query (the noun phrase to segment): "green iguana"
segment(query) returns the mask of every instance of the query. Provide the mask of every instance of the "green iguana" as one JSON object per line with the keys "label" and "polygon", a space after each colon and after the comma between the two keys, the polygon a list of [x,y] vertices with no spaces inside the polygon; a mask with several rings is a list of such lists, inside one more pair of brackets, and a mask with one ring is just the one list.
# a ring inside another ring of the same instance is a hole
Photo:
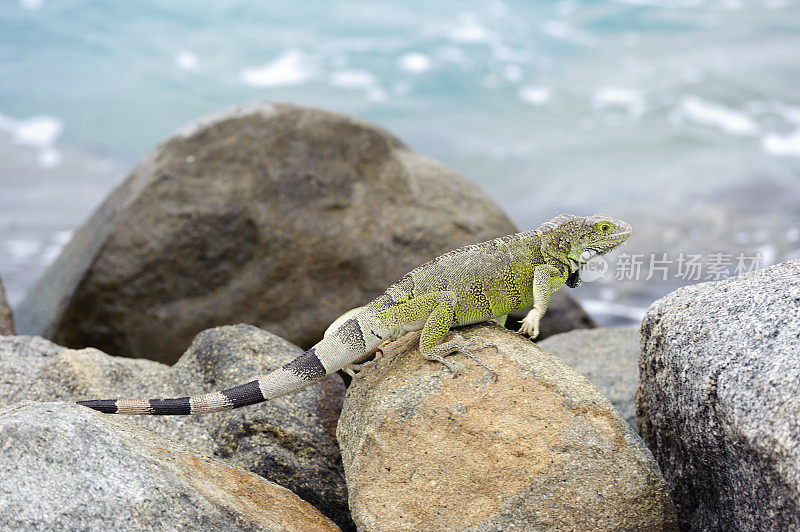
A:
{"label": "green iguana", "polygon": [[451,327],[476,323],[504,316],[513,311],[533,304],[532,309],[521,322],[520,332],[535,338],[539,331],[539,323],[547,308],[550,295],[564,285],[575,287],[580,284],[580,270],[590,254],[603,254],[621,245],[632,233],[628,223],[603,215],[580,217],[562,214],[534,230],[501,237],[482,243],[465,246],[444,254],[414,269],[365,306],[350,311],[335,321],[321,341],[286,365],[252,381],[229,389],[190,397],[141,400],[120,399],[79,401],[79,404],[107,413],[175,415],[217,412],[267,401],[309,385],[340,369],[353,370],[383,343],[396,339],[408,332],[421,330],[419,349],[423,356],[454,369],[445,357],[458,351],[475,359],[472,350],[487,347],[468,342],[458,334],[443,342]]}

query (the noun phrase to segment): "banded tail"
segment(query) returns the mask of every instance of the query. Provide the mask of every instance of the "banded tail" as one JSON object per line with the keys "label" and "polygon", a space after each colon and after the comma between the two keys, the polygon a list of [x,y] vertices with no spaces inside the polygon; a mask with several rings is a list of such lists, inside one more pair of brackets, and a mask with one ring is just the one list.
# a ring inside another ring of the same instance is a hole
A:
{"label": "banded tail", "polygon": [[388,333],[382,334],[385,328],[375,312],[364,306],[354,316],[345,320],[333,331],[313,347],[282,367],[247,383],[223,390],[189,397],[158,399],[112,399],[79,401],[76,403],[109,414],[174,415],[203,414],[233,409],[270,400],[307,386],[344,367],[363,358],[379,346]]}

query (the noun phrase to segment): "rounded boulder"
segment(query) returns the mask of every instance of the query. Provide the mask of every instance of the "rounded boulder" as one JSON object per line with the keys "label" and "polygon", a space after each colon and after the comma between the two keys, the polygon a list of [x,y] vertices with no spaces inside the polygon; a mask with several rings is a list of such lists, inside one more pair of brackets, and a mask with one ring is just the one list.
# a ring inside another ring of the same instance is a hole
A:
{"label": "rounded boulder", "polygon": [[316,109],[287,104],[259,103],[232,108],[197,121],[178,131],[149,152],[81,229],[18,307],[18,328],[21,333],[42,335],[70,348],[95,347],[112,355],[147,358],[173,364],[199,331],[223,324],[252,323],[307,349],[320,339],[327,326],[346,310],[365,304],[408,271],[445,251],[516,231],[506,215],[479,188],[440,163],[417,152],[386,131],[365,121]]}

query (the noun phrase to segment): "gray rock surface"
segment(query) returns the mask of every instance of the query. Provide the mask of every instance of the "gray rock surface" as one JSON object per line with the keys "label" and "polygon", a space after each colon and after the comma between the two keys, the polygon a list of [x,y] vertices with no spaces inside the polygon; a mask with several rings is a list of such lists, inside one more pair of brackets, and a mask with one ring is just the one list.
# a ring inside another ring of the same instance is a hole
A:
{"label": "gray rock surface", "polygon": [[4,288],[0,278],[0,335],[14,335],[14,326],[12,310],[7,300]]}
{"label": "gray rock surface", "polygon": [[649,309],[641,325],[642,349],[637,407],[641,433],[662,467],[683,528],[695,530],[800,530],[800,343],[800,261],[792,261],[763,269],[752,275],[682,288],[655,302]]}
{"label": "gray rock surface", "polygon": [[455,354],[448,359],[463,371],[456,379],[442,364],[425,360],[405,337],[385,350],[384,356],[349,388],[337,431],[346,472],[352,515],[360,531],[385,530],[675,530],[675,515],[659,470],[648,449],[597,388],[565,364],[527,340],[500,327],[487,325],[459,329],[467,339],[477,335],[498,347],[478,350],[476,355],[496,372],[498,379],[466,357]]}
{"label": "gray rock surface", "polygon": [[149,358],[174,363],[198,332],[216,325],[243,323],[255,324],[307,349],[321,337],[327,326],[346,310],[363,305],[411,269],[447,250],[515,231],[507,216],[477,187],[447,167],[415,151],[384,130],[360,120],[315,109],[285,104],[261,103],[232,108],[189,124],[149,152],[83,227],[19,305],[17,327],[20,333],[42,335],[70,348],[95,347],[113,355]]}
{"label": "gray rock surface", "polygon": [[[215,390],[246,382],[293,359],[301,351],[286,341],[254,327],[240,325],[216,328],[200,333],[184,356],[172,367],[148,360],[112,357],[94,349],[70,350],[36,337],[0,337],[0,396],[8,403],[29,399],[41,401],[110,398],[178,397]],[[334,430],[345,391],[340,378],[333,374],[321,382],[270,402],[231,411],[199,416],[123,416],[131,422],[190,446],[207,455],[219,457],[287,487],[345,528],[352,527],[347,506],[347,493]]]}
{"label": "gray rock surface", "polygon": [[640,346],[638,329],[633,327],[605,327],[587,330],[576,330],[555,335],[537,343],[543,349],[556,356],[579,373],[583,375],[603,393],[633,429],[638,430],[636,418],[635,397],[638,384],[638,366]]}
{"label": "gray rock surface", "polygon": [[159,436],[120,417],[106,416],[73,404],[24,402],[0,408],[0,528],[7,530],[307,530],[340,530],[309,504],[287,490],[243,469],[203,455],[184,445]]}

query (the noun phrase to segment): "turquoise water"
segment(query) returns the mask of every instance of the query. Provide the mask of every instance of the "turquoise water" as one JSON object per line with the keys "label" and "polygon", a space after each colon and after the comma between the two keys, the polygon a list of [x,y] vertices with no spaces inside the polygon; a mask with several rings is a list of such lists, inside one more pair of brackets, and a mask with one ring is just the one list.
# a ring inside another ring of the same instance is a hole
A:
{"label": "turquoise water", "polygon": [[[523,229],[561,212],[610,212],[635,219],[657,214],[667,218],[713,203],[721,190],[745,203],[754,183],[781,198],[798,191],[800,156],[800,1],[695,0],[420,2],[349,1],[345,2],[112,2],[27,0],[0,3],[0,272],[15,303],[86,216],[143,153],[182,124],[235,103],[265,99],[306,104],[363,117],[384,126],[416,148],[452,166],[489,192]],[[774,243],[796,222],[771,207],[771,196],[759,198],[766,232],[758,245],[778,245],[773,262],[793,254],[792,242]]]}

